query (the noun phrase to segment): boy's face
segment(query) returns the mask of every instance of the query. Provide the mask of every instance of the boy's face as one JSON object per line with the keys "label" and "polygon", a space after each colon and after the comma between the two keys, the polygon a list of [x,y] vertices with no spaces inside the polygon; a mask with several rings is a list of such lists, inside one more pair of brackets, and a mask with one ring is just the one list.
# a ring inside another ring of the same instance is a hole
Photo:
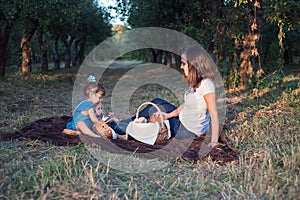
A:
{"label": "boy's face", "polygon": [[96,105],[96,115],[98,115],[98,116],[103,114],[102,105],[100,102]]}

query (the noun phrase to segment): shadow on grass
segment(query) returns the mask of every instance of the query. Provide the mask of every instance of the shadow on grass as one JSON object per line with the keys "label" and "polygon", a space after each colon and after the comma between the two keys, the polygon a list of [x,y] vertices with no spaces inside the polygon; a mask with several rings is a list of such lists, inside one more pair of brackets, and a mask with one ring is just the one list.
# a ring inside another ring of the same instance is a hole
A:
{"label": "shadow on grass", "polygon": [[[298,91],[293,94],[293,91],[299,90],[300,86],[300,79],[296,79],[294,80],[289,80],[282,82],[278,81],[278,82],[272,84],[271,88],[266,87],[256,93],[252,91],[248,90],[244,90],[232,92],[227,95],[228,102],[227,106],[228,109],[226,122],[226,126],[230,128],[234,128],[241,125],[253,120],[258,112],[263,111],[266,107],[268,110],[272,110],[272,105],[281,100],[289,102],[285,102],[290,106],[299,108],[299,102],[295,101],[300,98]],[[288,97],[284,97],[285,94]]]}

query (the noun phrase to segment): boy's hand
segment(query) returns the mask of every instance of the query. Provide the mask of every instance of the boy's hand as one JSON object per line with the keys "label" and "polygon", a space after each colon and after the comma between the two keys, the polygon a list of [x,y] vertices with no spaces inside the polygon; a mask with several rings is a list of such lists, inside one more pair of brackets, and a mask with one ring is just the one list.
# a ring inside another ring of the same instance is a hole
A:
{"label": "boy's hand", "polygon": [[109,112],[108,115],[109,116],[107,117],[114,118],[114,113],[113,112]]}

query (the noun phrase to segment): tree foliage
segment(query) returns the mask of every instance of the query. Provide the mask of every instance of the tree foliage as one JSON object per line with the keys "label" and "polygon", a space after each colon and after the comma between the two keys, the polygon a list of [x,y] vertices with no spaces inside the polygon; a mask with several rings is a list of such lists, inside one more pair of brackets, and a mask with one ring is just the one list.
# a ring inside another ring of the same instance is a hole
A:
{"label": "tree foliage", "polygon": [[[266,67],[272,66],[271,70],[279,69],[283,71],[290,65],[299,65],[300,54],[299,50],[300,30],[300,4],[295,0],[174,0],[170,1],[158,0],[117,0],[118,6],[116,11],[127,19],[129,27],[135,28],[142,27],[161,27],[173,29],[188,35],[200,43],[215,59],[220,70],[232,87],[240,85],[254,85],[257,78]],[[22,65],[23,74],[30,72],[32,62],[40,62],[42,71],[47,71],[49,68],[48,63],[53,61],[55,68],[59,68],[62,61],[66,67],[79,65],[85,52],[110,35],[109,14],[93,0],[0,0],[0,79],[5,75],[5,68],[12,64]],[[164,63],[169,65],[173,55],[178,66],[178,56],[156,49],[151,49],[146,52],[151,61]]]}
{"label": "tree foliage", "polygon": [[[11,0],[7,1],[1,0],[0,5],[0,26],[1,30],[0,39],[0,79],[4,77],[6,68],[10,65],[19,63],[18,58],[21,54],[22,73],[25,74],[31,71],[32,61],[38,60],[42,62],[41,71],[48,71],[48,60],[51,56],[56,67],[58,69],[63,58],[65,66],[69,67],[73,65],[79,65],[84,55],[84,50],[96,45],[110,35],[110,24],[108,19],[108,15],[94,0]],[[21,53],[13,54],[20,48]],[[32,49],[32,44],[39,48]],[[11,38],[17,39],[17,41],[10,41]]]}
{"label": "tree foliage", "polygon": [[145,1],[141,0],[118,0],[120,8],[120,10],[126,10],[129,25],[133,28],[152,26],[164,27],[174,29],[188,35],[193,38],[206,48],[215,58],[220,70],[226,77],[231,86],[255,84],[256,77],[261,75],[264,67],[272,65],[274,69],[282,68],[285,65],[290,64],[299,65],[299,61],[295,63],[294,58],[300,57],[299,47],[293,39],[299,39],[300,7],[299,2],[292,0],[269,0],[265,1],[257,0],[176,0],[172,1],[154,0]]}

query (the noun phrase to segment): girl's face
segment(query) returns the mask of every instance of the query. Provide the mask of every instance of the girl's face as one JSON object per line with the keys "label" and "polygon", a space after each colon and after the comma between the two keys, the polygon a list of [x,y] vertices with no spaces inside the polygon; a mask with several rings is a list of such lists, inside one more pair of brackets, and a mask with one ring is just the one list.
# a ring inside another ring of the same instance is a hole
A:
{"label": "girl's face", "polygon": [[189,68],[186,56],[187,55],[183,54],[181,56],[181,67],[180,67],[183,71],[185,76],[187,77],[189,73]]}
{"label": "girl's face", "polygon": [[102,94],[104,94],[100,91],[97,93],[91,93],[88,100],[89,100],[95,104],[95,105],[100,101],[102,100]]}

